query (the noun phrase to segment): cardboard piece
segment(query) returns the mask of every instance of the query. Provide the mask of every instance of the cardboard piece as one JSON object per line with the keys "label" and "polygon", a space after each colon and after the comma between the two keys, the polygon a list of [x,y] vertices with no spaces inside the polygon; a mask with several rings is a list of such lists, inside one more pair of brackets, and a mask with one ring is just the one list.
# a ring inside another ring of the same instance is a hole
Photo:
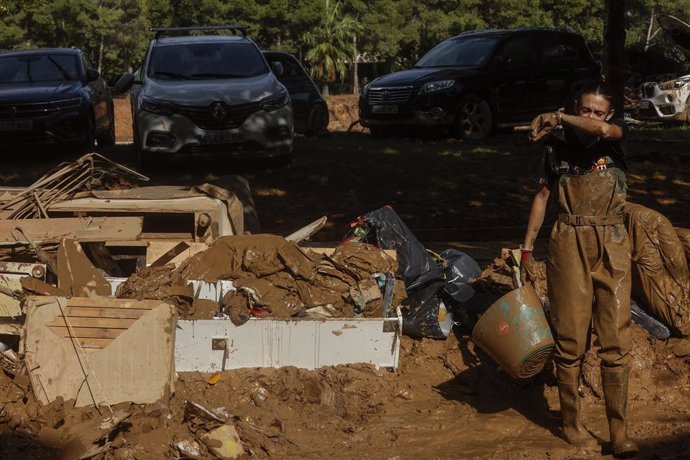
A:
{"label": "cardboard piece", "polygon": [[25,303],[26,312],[25,333],[21,345],[37,399],[44,405],[60,397],[66,400],[73,399],[78,407],[96,404],[115,404],[128,401],[139,404],[152,403],[173,392],[175,370],[173,362],[176,322],[174,306],[158,301],[141,301],[105,298],[28,297]]}
{"label": "cardboard piece", "polygon": [[110,284],[106,279],[103,274],[96,269],[84,253],[79,243],[74,240],[63,239],[60,244],[57,254],[58,284],[58,288],[66,294],[71,296],[86,297],[108,296],[112,293]]}

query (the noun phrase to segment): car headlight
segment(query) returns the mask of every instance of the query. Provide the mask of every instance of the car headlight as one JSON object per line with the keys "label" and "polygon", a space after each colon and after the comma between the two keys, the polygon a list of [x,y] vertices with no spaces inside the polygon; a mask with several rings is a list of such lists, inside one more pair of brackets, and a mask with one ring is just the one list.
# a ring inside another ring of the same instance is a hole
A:
{"label": "car headlight", "polygon": [[147,97],[142,98],[141,108],[146,111],[156,114],[161,115],[171,115],[174,111],[174,104],[169,102]]}
{"label": "car headlight", "polygon": [[261,108],[266,111],[273,111],[278,109],[288,104],[290,99],[287,91],[282,91],[278,93],[267,97],[261,100],[260,103]]}
{"label": "car headlight", "polygon": [[51,104],[59,110],[78,108],[82,105],[82,98],[73,98],[69,99],[54,101]]}
{"label": "car headlight", "polygon": [[369,94],[368,93],[371,83],[367,83],[367,84],[363,86],[362,90],[362,94],[364,98],[365,97]]}
{"label": "car headlight", "polygon": [[456,80],[442,80],[440,81],[428,82],[421,87],[419,94],[426,94],[436,92],[447,89],[453,86]]}

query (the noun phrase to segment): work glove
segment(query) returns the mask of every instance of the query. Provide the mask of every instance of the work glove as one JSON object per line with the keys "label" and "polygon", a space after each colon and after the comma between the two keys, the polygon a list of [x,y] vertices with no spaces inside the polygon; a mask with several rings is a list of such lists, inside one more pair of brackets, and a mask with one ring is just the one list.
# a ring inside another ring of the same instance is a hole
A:
{"label": "work glove", "polygon": [[535,142],[539,141],[545,136],[551,133],[556,127],[560,125],[560,112],[549,112],[547,113],[543,113],[534,118],[531,123],[529,137],[530,141]]}
{"label": "work glove", "polygon": [[522,249],[520,265],[520,277],[522,285],[530,284],[534,285],[534,284],[538,277],[538,266],[532,255],[532,251],[530,250]]}

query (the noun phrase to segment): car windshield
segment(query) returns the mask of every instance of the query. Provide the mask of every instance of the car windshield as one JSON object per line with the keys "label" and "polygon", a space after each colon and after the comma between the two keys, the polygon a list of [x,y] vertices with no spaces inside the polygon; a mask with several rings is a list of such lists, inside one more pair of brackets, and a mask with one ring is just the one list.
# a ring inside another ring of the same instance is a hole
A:
{"label": "car windshield", "polygon": [[0,56],[0,84],[45,82],[56,81],[74,81],[80,78],[77,56],[70,54],[30,54],[32,55],[10,56]]}
{"label": "car windshield", "polygon": [[445,67],[478,66],[485,63],[495,47],[498,39],[494,37],[460,37],[450,39],[443,42],[432,49],[419,60],[414,67]]}
{"label": "car windshield", "polygon": [[245,78],[261,75],[268,72],[268,68],[259,50],[252,43],[201,43],[199,44],[182,44],[157,46],[153,50],[147,75],[152,78],[175,79],[187,80],[195,79]]}

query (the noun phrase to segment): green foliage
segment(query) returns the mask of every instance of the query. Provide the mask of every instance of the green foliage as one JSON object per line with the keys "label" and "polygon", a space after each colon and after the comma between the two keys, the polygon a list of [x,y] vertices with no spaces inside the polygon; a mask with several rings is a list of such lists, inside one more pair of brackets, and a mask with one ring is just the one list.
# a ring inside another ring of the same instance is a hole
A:
{"label": "green foliage", "polygon": [[[603,48],[604,2],[599,0],[426,0],[299,0],[173,0],[0,0],[0,50],[39,47],[78,46],[86,50],[111,82],[122,72],[139,66],[152,36],[150,27],[198,25],[231,23],[250,26],[250,35],[261,48],[283,50],[295,53],[306,65],[314,76],[325,83],[341,79],[349,70],[353,58],[355,37],[359,62],[374,62],[380,74],[412,65],[429,49],[448,37],[471,29],[528,27],[537,26],[566,28],[582,34],[595,55],[601,56]],[[690,0],[626,0],[626,44],[631,72],[639,74],[651,73],[655,69],[678,72],[687,67],[686,59],[659,29],[655,21],[650,22],[652,11],[672,14],[686,21],[690,20]]]}

